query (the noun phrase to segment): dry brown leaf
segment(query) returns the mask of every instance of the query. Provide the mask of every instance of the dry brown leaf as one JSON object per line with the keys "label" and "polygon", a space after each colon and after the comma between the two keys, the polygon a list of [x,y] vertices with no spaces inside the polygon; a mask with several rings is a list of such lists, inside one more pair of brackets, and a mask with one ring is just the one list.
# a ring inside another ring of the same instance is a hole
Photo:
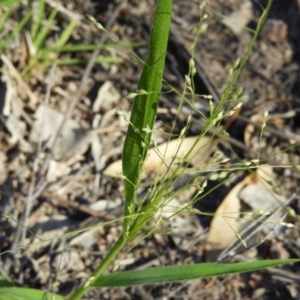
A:
{"label": "dry brown leaf", "polygon": [[[148,153],[148,157],[146,160],[144,168],[145,173],[154,172],[158,172],[162,174],[166,171],[167,167],[171,162],[176,154],[176,158],[184,158],[188,151],[191,150],[198,137],[188,137],[183,139],[176,139],[169,142],[164,143],[155,148],[151,148]],[[216,148],[216,146],[212,139],[207,137],[202,137],[193,150],[189,156],[190,160],[184,159],[197,168],[205,165],[205,164],[212,153]],[[118,160],[110,165],[104,170],[103,174],[107,176],[117,178],[121,178],[117,173],[122,172],[122,161]],[[161,156],[163,158],[163,164]]]}
{"label": "dry brown leaf", "polygon": [[229,18],[223,18],[221,22],[229,28],[234,34],[238,35],[243,31],[244,27],[248,24],[252,17],[252,6],[251,1],[246,0],[240,7],[239,10],[233,12],[227,17]]}
{"label": "dry brown leaf", "polygon": [[[84,153],[88,148],[91,142],[91,141],[95,139],[95,132],[91,130],[86,130],[82,129],[76,121],[69,119],[66,123],[60,135],[57,142],[52,150],[55,159],[59,160],[68,158],[76,154],[80,153]],[[63,114],[45,105],[40,105],[37,109],[35,115],[35,121],[33,125],[32,130],[30,134],[30,141],[37,143],[40,139],[42,142],[47,141],[47,145],[49,148],[52,144],[56,133],[64,117]]]}
{"label": "dry brown leaf", "polygon": [[260,230],[266,235],[268,235],[268,240],[280,233],[280,226],[275,225],[284,218],[286,211],[282,208],[289,202],[286,198],[275,193],[273,189],[275,179],[275,175],[271,166],[267,165],[261,165],[257,170],[255,175],[251,175],[254,184],[250,184],[242,190],[239,196],[241,200],[249,206],[251,211],[258,211],[263,210],[271,214],[267,217],[266,217],[262,225]]}
{"label": "dry brown leaf", "polygon": [[284,201],[283,197],[281,197],[273,192],[272,187],[274,183],[275,179],[275,175],[271,166],[265,164],[260,166],[256,170],[256,172],[248,176],[249,184],[244,188],[243,188],[239,194],[239,198],[251,209],[254,211],[271,209],[275,204],[278,208],[279,203],[275,201],[278,199]]}
{"label": "dry brown leaf", "polygon": [[[276,204],[279,205],[276,201],[274,193],[259,184],[249,184],[243,189],[241,191],[239,195],[240,199],[246,203],[253,211],[264,210],[268,211],[273,206]],[[278,194],[275,196],[279,198]],[[281,196],[280,199],[282,198]]]}
{"label": "dry brown leaf", "polygon": [[[208,260],[215,260],[222,250],[229,246],[233,241],[237,239],[236,233],[239,233],[250,224],[248,220],[240,217],[240,209],[242,202],[250,208],[246,211],[257,211],[264,210],[271,213],[274,209],[280,207],[280,202],[284,203],[286,200],[273,192],[272,187],[275,177],[272,167],[268,165],[262,165],[257,168],[255,173],[249,175],[241,182],[236,185],[225,198],[217,209],[216,214],[211,223],[210,230],[205,244],[206,258]],[[271,228],[280,218],[280,214],[275,214],[268,217],[267,222],[271,224]],[[268,232],[273,229],[266,226]],[[227,216],[225,221],[223,216]],[[252,236],[255,240],[255,235]]]}
{"label": "dry brown leaf", "polygon": [[117,104],[120,98],[120,95],[113,85],[111,81],[106,81],[100,88],[98,91],[97,97],[94,102],[93,105],[93,112],[99,112],[101,108],[105,111],[107,111],[113,107]]}
{"label": "dry brown leaf", "polygon": [[205,244],[206,257],[207,261],[216,256],[216,254],[229,245],[236,237],[235,232],[239,232],[241,228],[241,224],[239,220],[240,208],[240,200],[238,196],[240,192],[249,181],[248,176],[244,180],[239,183],[232,189],[219,206],[213,219],[210,226],[210,230]]}

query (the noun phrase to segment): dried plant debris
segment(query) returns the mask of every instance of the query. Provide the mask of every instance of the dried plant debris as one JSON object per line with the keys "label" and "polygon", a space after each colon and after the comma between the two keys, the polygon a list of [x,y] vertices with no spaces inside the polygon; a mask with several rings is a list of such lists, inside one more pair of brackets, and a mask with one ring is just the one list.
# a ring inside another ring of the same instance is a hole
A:
{"label": "dried plant debris", "polygon": [[[212,139],[207,137],[200,138],[200,141],[198,137],[185,137],[166,142],[158,146],[151,149],[148,153],[148,157],[145,164],[144,169],[145,173],[156,172],[154,173],[163,174],[170,166],[171,162],[175,161],[175,164],[173,164],[173,169],[177,167],[176,159],[179,163],[180,159],[189,163],[195,167],[195,169],[200,168],[204,170],[209,158],[215,150],[216,146]],[[115,162],[106,168],[103,174],[107,176],[114,177],[120,177],[120,173],[122,169],[122,164],[121,160]],[[196,145],[190,153],[188,153],[194,145]]]}
{"label": "dried plant debris", "polygon": [[[60,160],[65,159],[77,153],[84,153],[90,145],[95,135],[94,131],[82,129],[79,124],[75,121],[70,119],[66,123],[61,133],[59,133],[58,139],[54,146],[51,150],[53,154],[54,158]],[[63,121],[64,115],[44,105],[40,105],[36,111],[35,116],[35,121],[33,125],[32,130],[30,134],[30,141],[35,143],[40,142],[46,142],[47,147],[50,149],[56,136],[61,123]]]}
{"label": "dried plant debris", "polygon": [[[211,94],[216,106],[227,83],[228,71],[238,57],[242,59],[252,36],[251,31],[262,11],[254,1],[211,1],[203,7],[206,18],[203,22],[200,36],[195,46],[195,107],[204,115],[194,114],[186,137],[179,136],[191,111],[186,102],[178,115],[178,122],[170,139],[170,132],[180,100],[180,95],[173,93],[166,80],[178,91],[182,91],[195,35],[199,26],[199,2],[174,0],[173,23],[166,64],[165,77],[155,132],[152,136],[154,143],[146,162],[144,176],[141,186],[141,197],[145,194],[153,177],[163,173],[171,162],[188,167],[187,171],[172,188],[172,198],[164,210],[159,210],[148,226],[153,229],[161,219],[165,221],[150,237],[130,243],[115,263],[121,270],[157,266],[199,262],[205,260],[220,261],[295,257],[300,255],[299,212],[300,160],[299,85],[300,29],[299,1],[274,1],[274,6],[238,82],[243,88],[242,96],[248,98],[227,128],[229,138],[220,138],[214,129],[198,143],[188,158],[184,158],[202,131],[209,109],[207,100],[203,95]],[[124,206],[124,189],[118,173],[122,171],[121,157],[124,137],[129,123],[117,111],[129,115],[133,101],[126,98],[129,93],[135,91],[143,63],[132,58],[129,48],[145,60],[154,0],[128,1],[97,1],[77,1],[69,2],[46,0],[46,14],[41,24],[46,24],[48,15],[56,6],[58,13],[42,48],[56,45],[68,23],[73,20],[74,26],[66,45],[90,45],[101,46],[89,72],[85,73],[83,65],[60,65],[64,61],[88,62],[95,53],[89,50],[69,52],[62,48],[52,52],[57,56],[57,65],[50,68],[34,63],[24,77],[23,72],[31,60],[30,46],[34,42],[27,38],[28,28],[15,33],[9,45],[1,52],[0,133],[0,268],[18,285],[46,289],[56,283],[57,292],[67,296],[86,278],[118,238],[122,228],[122,217]],[[258,272],[221,279],[197,280],[185,283],[136,288],[94,291],[85,299],[155,299],[159,298],[220,299],[271,299],[300,298],[298,268],[289,266],[284,269],[273,269],[262,274]],[[212,181],[211,190],[218,189],[213,199],[204,193],[203,207],[200,212],[188,205],[199,191],[193,186],[187,186],[194,178],[196,187],[214,175],[220,179],[223,171],[236,169],[248,170],[244,180],[230,171],[235,183],[224,197],[217,181]],[[3,26],[0,44],[14,31],[22,16],[29,10],[28,4],[22,2]],[[121,41],[119,42],[96,30],[83,16],[90,13]],[[201,211],[216,215],[209,226],[203,226]],[[217,151],[227,160],[221,166],[218,162],[211,165]],[[172,213],[184,207],[183,211],[173,218]],[[296,227],[288,227],[279,222],[292,223]],[[216,209],[208,210],[212,203]],[[63,129],[58,130],[64,120]],[[248,166],[244,161],[252,161]],[[68,113],[70,105],[74,108]]]}
{"label": "dried plant debris", "polygon": [[252,6],[251,1],[246,1],[241,4],[239,9],[238,10],[233,12],[227,17],[223,19],[222,18],[222,23],[232,30],[232,32],[238,35],[244,30],[246,26],[252,18]]}

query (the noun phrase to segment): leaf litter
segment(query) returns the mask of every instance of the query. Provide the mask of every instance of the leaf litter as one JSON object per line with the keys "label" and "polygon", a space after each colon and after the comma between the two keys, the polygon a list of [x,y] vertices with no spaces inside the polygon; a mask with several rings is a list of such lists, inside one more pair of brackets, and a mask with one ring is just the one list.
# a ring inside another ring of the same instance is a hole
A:
{"label": "leaf litter", "polygon": [[[33,287],[46,286],[57,280],[57,292],[66,295],[83,279],[113,244],[121,230],[121,220],[111,221],[121,217],[123,210],[123,188],[120,180],[111,178],[121,169],[119,164],[109,175],[108,171],[120,157],[127,123],[114,113],[118,106],[128,115],[132,103],[126,99],[126,94],[135,90],[136,78],[142,67],[138,64],[132,64],[126,53],[120,65],[96,64],[84,81],[84,88],[80,88],[80,79],[86,77],[81,67],[57,67],[48,104],[44,102],[49,72],[38,67],[28,78],[22,78],[20,66],[25,57],[11,46],[0,56],[5,70],[1,75],[1,82],[7,90],[1,115],[2,128],[0,144],[1,196],[1,235],[1,267],[16,283]],[[278,198],[284,202],[296,192],[299,185],[299,152],[296,144],[299,140],[299,89],[296,84],[299,62],[295,59],[299,53],[296,43],[299,39],[299,16],[295,2],[287,11],[283,0],[273,10],[269,20],[239,81],[249,99],[228,129],[231,139],[212,147],[211,138],[205,139],[190,165],[200,170],[217,150],[230,160],[219,169],[232,167],[238,158],[227,149],[229,144],[242,160],[256,159],[258,151],[270,166],[274,166],[272,182]],[[226,84],[227,70],[235,59],[243,54],[251,37],[250,33],[239,29],[250,24],[239,16],[247,11],[247,20],[256,22],[258,13],[256,5],[249,1],[230,1],[213,1],[209,4],[217,11],[236,19],[229,24],[240,23],[240,28],[214,21],[212,12],[207,10],[209,24],[199,39],[195,61],[197,65],[196,88],[198,94],[214,93],[216,103]],[[149,266],[188,263],[203,261],[206,244],[214,230],[229,230],[227,224],[204,226],[204,216],[182,213],[164,224],[162,229],[144,240],[130,252],[123,255],[118,266],[122,269],[145,268]],[[88,299],[121,298],[129,295],[133,299],[142,294],[148,297],[187,296],[192,299],[207,299],[252,298],[256,295],[274,298],[285,293],[299,297],[299,289],[292,279],[288,284],[274,270],[266,274],[268,280],[264,280],[257,271],[251,274],[247,282],[245,275],[235,275],[223,283],[221,279],[203,280],[192,283],[126,289],[103,290]],[[110,31],[123,40],[146,42],[150,23],[149,8],[155,4],[150,1],[129,1],[122,3],[114,2],[111,7],[101,4],[101,9],[93,6],[91,1],[68,6],[60,5],[55,30],[62,29],[66,18],[76,17],[78,22],[69,42],[80,41],[87,44],[105,42],[98,32],[82,16],[86,11],[104,24],[112,15]],[[171,37],[177,51],[168,51],[166,76],[179,90],[183,83],[190,55],[188,50],[193,38],[193,28],[199,19],[197,3],[190,1],[174,1],[174,15],[176,34]],[[248,211],[271,210],[274,198],[267,188],[256,182],[246,183],[245,179],[229,188],[227,197],[212,193],[211,203],[207,203],[208,196],[200,200],[204,212],[227,201],[230,205],[226,212],[234,212],[238,218],[236,230],[242,233],[240,226],[244,217],[239,214],[245,204]],[[280,230],[281,226],[266,228],[264,220],[258,234],[267,235],[262,231],[279,230],[262,244],[272,256],[287,257],[299,252],[299,227]],[[172,94],[163,94],[161,112],[157,117],[162,131],[167,131],[174,117],[173,105],[179,103],[179,96]],[[170,202],[164,217],[168,218],[172,208],[187,204],[197,191],[190,189]],[[184,154],[201,130],[201,118],[194,118],[188,138],[182,139]],[[159,152],[166,153],[169,161],[175,157],[178,141],[166,143],[167,137],[161,134]],[[161,158],[152,149],[144,172],[156,173],[161,167]],[[21,229],[29,191],[33,187],[28,222],[28,230],[22,241]],[[268,110],[269,116],[276,115],[276,121],[268,122],[261,138],[261,119],[252,117],[262,110]],[[250,255],[245,252],[232,256],[228,247],[229,259],[249,259]],[[65,123],[53,148],[52,142],[64,117]],[[190,111],[184,108],[180,113],[180,122],[186,121]],[[288,267],[285,279],[297,273],[297,267]],[[134,50],[145,60],[146,48],[142,46]],[[253,255],[257,259],[270,257],[259,249]],[[117,52],[114,48],[100,52],[105,57]],[[51,158],[46,165],[46,173],[41,172],[45,160],[51,151]],[[299,201],[295,199],[291,202],[297,214],[299,210]],[[212,168],[203,175],[219,174],[218,170]],[[209,105],[202,99],[198,99],[203,110]],[[141,185],[146,189],[149,185],[148,175]],[[78,100],[72,100],[77,90],[81,89]],[[46,1],[49,8],[54,6],[54,1]],[[74,103],[72,111],[68,114],[69,103]],[[175,130],[179,134],[182,128],[180,123]],[[91,57],[91,52],[79,55]],[[250,129],[251,121],[258,124]],[[239,147],[240,143],[247,145],[244,149]],[[52,276],[60,271],[57,279]],[[26,6],[19,7],[26,12]],[[38,142],[42,146],[36,150]],[[221,212],[214,208],[213,213]]]}

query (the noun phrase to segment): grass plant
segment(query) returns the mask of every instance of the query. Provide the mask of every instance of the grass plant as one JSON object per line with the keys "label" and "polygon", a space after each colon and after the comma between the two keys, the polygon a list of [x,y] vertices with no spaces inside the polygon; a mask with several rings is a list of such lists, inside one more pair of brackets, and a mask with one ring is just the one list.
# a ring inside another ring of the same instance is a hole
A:
{"label": "grass plant", "polygon": [[[272,0],[268,0],[268,4],[263,12],[246,54],[241,60],[237,60],[234,65],[229,71],[228,82],[220,101],[215,107],[211,101],[210,108],[210,115],[206,119],[206,124],[192,148],[181,158],[167,163],[163,161],[164,153],[159,153],[162,158],[162,163],[166,163],[166,170],[156,178],[144,199],[138,197],[143,170],[149,147],[156,142],[152,138],[163,79],[164,66],[172,11],[172,0],[159,0],[157,6],[149,42],[149,52],[139,82],[137,91],[130,95],[134,100],[130,119],[127,118],[129,124],[123,151],[123,169],[122,176],[124,180],[125,194],[125,207],[123,221],[123,230],[118,240],[109,252],[82,286],[70,296],[69,300],[79,300],[90,288],[101,287],[123,287],[137,285],[155,284],[165,282],[171,282],[246,272],[296,262],[298,259],[250,261],[252,262],[222,264],[212,263],[159,267],[141,271],[129,271],[103,275],[103,273],[121,252],[125,245],[140,236],[143,229],[147,228],[147,234],[143,233],[142,238],[149,235],[166,220],[161,218],[155,226],[149,224],[152,218],[160,211],[164,209],[176,195],[171,193],[173,185],[182,174],[187,171],[186,163],[192,159],[193,151],[202,138],[207,135],[208,130],[213,128],[216,136],[221,139],[226,136],[226,132],[222,131],[221,121],[237,109],[238,103],[242,98],[242,90],[236,87],[236,83],[243,68],[251,53],[254,44],[271,8]],[[35,48],[28,68],[24,70],[24,75],[37,64],[42,64],[44,59],[57,51],[54,47],[47,48],[42,47],[57,13],[54,9],[42,29],[40,28],[44,14],[45,2],[40,0],[40,11],[31,32],[31,39]],[[4,300],[21,299],[64,299],[61,296],[36,290],[12,287],[9,281],[2,278],[0,282],[0,298]],[[194,112],[204,115],[194,107],[194,86],[195,64],[192,56],[189,65],[189,72],[186,76],[186,84],[181,98],[183,102],[189,103],[193,110],[178,138],[184,140]],[[66,44],[76,24],[71,21],[58,40],[57,47],[60,51],[79,51],[79,46],[73,47]],[[0,46],[2,51],[32,16],[31,10],[21,21],[19,25]],[[201,183],[198,187],[197,197],[203,192],[205,181],[200,169],[194,173]],[[191,205],[198,199],[194,198],[189,205],[177,208],[170,218],[181,212],[193,212]],[[98,46],[85,45],[80,49],[87,50]],[[11,14],[11,6],[5,12],[6,20]],[[198,35],[201,31],[201,23],[206,17],[202,15]],[[247,169],[249,165],[241,165],[236,168]],[[188,187],[196,183],[192,180]],[[179,142],[177,152],[181,145]]]}
{"label": "grass plant", "polygon": [[[52,66],[55,61],[57,65],[66,65],[70,66],[88,63],[86,58],[60,58],[61,54],[65,53],[76,52],[78,53],[111,48],[128,48],[140,45],[119,42],[107,44],[95,44],[91,45],[83,43],[79,44],[75,44],[69,43],[71,36],[79,21],[75,19],[71,19],[66,26],[57,36],[55,41],[51,43],[47,42],[49,36],[53,35],[52,28],[55,24],[58,13],[58,10],[54,9],[47,16],[46,7],[46,0],[39,1],[29,1],[29,8],[22,18],[18,22],[16,27],[0,39],[0,53],[9,46],[14,39],[22,32],[25,37],[26,42],[26,46],[28,50],[28,57],[26,65],[20,72],[22,76],[29,74],[34,68],[44,68]],[[13,12],[22,5],[20,0],[6,1],[0,3],[0,9],[2,6],[3,14],[0,21],[0,32],[2,32],[7,21],[12,20]],[[112,63],[117,64],[123,61],[121,58],[109,56],[97,55],[95,62],[99,64],[106,63]]]}

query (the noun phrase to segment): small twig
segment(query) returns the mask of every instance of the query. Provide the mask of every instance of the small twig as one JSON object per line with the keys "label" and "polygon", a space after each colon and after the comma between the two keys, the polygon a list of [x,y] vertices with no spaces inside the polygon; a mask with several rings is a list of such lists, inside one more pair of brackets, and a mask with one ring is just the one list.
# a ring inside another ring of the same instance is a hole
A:
{"label": "small twig", "polygon": [[267,270],[274,279],[279,280],[283,282],[292,283],[299,285],[300,285],[300,275],[298,274],[287,270],[275,268],[268,268]]}
{"label": "small twig", "polygon": [[72,20],[81,21],[83,18],[83,16],[77,13],[75,13],[69,10],[60,4],[52,0],[46,0],[47,4],[53,8],[51,9],[56,9],[70,20]]}
{"label": "small twig", "polygon": [[[39,158],[39,154],[41,150],[42,146],[42,138],[41,140],[42,133],[44,126],[44,121],[41,127],[40,131],[36,154],[33,165],[31,180],[27,197],[26,196],[25,207],[25,211],[23,217],[23,224],[21,238],[21,242],[23,243],[26,237],[26,230],[28,223],[28,218],[31,210],[32,204],[34,198],[33,197],[35,187],[36,179],[36,175],[38,170]],[[50,71],[49,82],[47,86],[46,94],[45,96],[44,103],[45,105],[49,103],[50,96],[52,87],[54,82],[54,78],[56,67],[56,63],[55,61]]]}
{"label": "small twig", "polygon": [[75,209],[91,216],[108,220],[115,220],[116,216],[105,213],[99,212],[92,209],[85,205],[82,205],[76,202],[72,201],[69,200],[59,196],[44,192],[42,195],[43,196],[49,199],[53,203],[56,205],[60,205],[65,207],[68,208],[73,208]]}
{"label": "small twig", "polygon": [[29,87],[22,78],[17,70],[10,61],[4,54],[1,54],[0,57],[3,62],[9,70],[11,74],[15,79],[17,81],[18,85],[25,93],[28,97],[30,99],[30,103],[33,104],[37,103],[37,98],[34,93],[33,93]]}

